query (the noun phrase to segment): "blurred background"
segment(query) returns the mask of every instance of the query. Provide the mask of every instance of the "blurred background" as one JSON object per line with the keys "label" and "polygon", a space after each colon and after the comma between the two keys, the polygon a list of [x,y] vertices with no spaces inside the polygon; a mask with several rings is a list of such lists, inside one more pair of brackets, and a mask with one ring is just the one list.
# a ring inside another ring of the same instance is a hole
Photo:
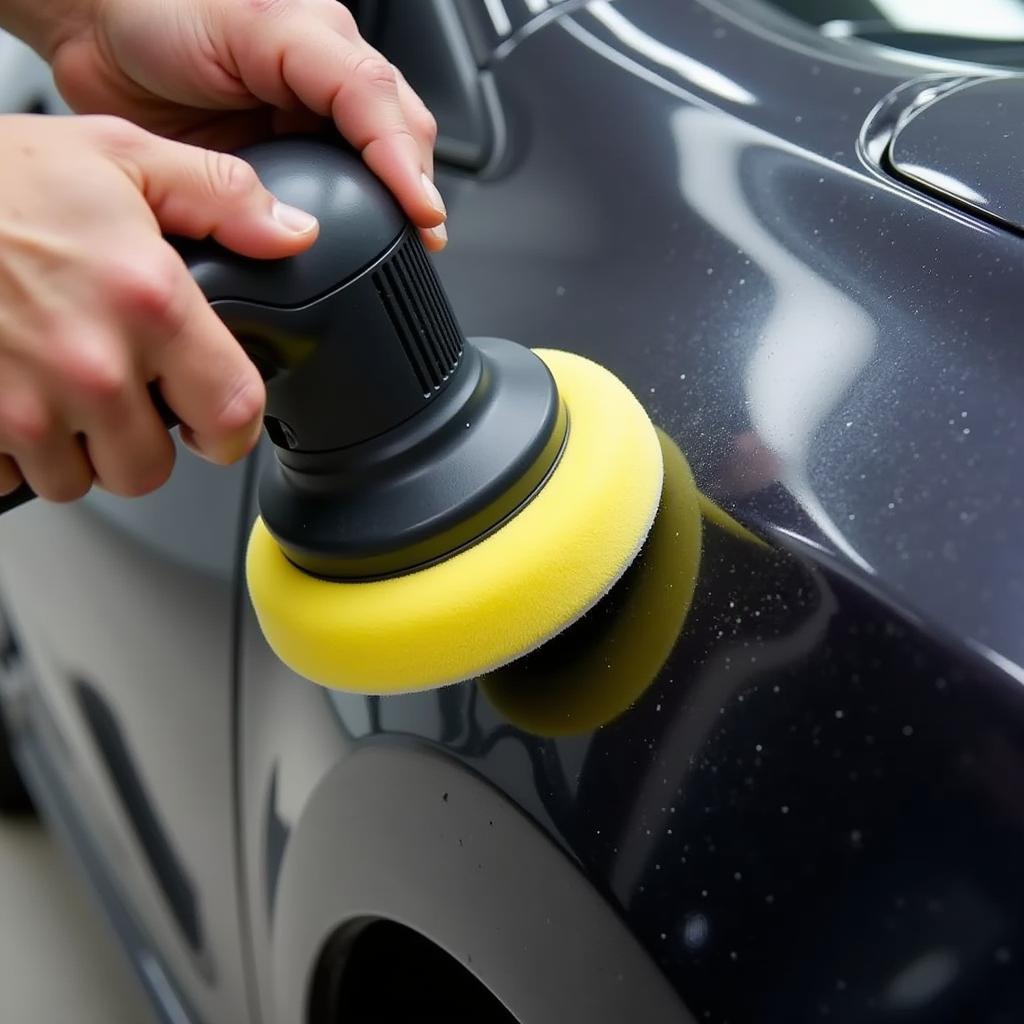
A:
{"label": "blurred background", "polygon": [[153,1024],[154,1020],[139,987],[100,912],[61,851],[34,817],[0,818],[0,1020],[5,1024],[45,1024],[69,1019],[69,1008],[76,1024]]}

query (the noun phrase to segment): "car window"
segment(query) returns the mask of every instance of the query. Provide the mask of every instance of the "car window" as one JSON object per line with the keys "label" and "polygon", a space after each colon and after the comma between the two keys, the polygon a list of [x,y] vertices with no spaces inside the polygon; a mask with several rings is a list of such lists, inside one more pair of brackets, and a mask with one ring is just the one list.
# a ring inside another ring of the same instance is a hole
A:
{"label": "car window", "polygon": [[1024,0],[767,0],[774,6],[815,26],[825,35],[862,43],[873,43],[940,58],[1024,69]]}

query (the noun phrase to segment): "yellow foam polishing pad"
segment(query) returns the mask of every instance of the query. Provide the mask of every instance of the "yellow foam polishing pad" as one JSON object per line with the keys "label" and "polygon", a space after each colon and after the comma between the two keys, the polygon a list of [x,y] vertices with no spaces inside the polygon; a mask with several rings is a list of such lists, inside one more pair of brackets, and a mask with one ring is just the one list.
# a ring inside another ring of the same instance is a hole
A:
{"label": "yellow foam polishing pad", "polygon": [[368,582],[331,582],[308,575],[289,562],[261,520],[257,520],[250,537],[246,569],[251,600],[264,635],[274,652],[296,673],[323,685],[354,692],[380,694],[424,690],[476,677],[530,652],[577,620],[609,590],[636,557],[652,525],[661,494],[663,475],[661,447],[655,430],[642,406],[613,374],[581,356],[543,349],[537,353],[550,369],[569,415],[569,433],[562,457],[542,488],[519,513],[483,540],[448,559],[400,577]]}

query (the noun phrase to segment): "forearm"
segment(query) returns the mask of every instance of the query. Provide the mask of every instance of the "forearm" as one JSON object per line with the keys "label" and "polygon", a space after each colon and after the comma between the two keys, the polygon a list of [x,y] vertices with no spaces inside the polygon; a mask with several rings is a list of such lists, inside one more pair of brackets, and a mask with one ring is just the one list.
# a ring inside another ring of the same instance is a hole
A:
{"label": "forearm", "polygon": [[61,42],[80,31],[88,22],[98,0],[0,0],[0,27],[19,37],[48,60]]}

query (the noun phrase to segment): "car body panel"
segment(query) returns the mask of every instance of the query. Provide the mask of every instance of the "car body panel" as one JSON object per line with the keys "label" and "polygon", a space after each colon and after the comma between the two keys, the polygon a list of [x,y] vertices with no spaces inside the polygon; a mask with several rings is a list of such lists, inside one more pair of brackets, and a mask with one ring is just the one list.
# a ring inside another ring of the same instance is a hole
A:
{"label": "car body panel", "polygon": [[0,524],[0,578],[6,611],[31,670],[36,696],[35,731],[49,757],[45,771],[76,810],[78,831],[84,832],[121,903],[131,909],[139,934],[147,937],[146,955],[158,958],[168,983],[202,1020],[235,1019],[246,992],[237,883],[234,807],[234,624],[237,588],[238,529],[245,475],[243,467],[221,472],[183,450],[171,481],[158,493],[135,502],[97,494],[69,508],[42,504],[7,515]]}

